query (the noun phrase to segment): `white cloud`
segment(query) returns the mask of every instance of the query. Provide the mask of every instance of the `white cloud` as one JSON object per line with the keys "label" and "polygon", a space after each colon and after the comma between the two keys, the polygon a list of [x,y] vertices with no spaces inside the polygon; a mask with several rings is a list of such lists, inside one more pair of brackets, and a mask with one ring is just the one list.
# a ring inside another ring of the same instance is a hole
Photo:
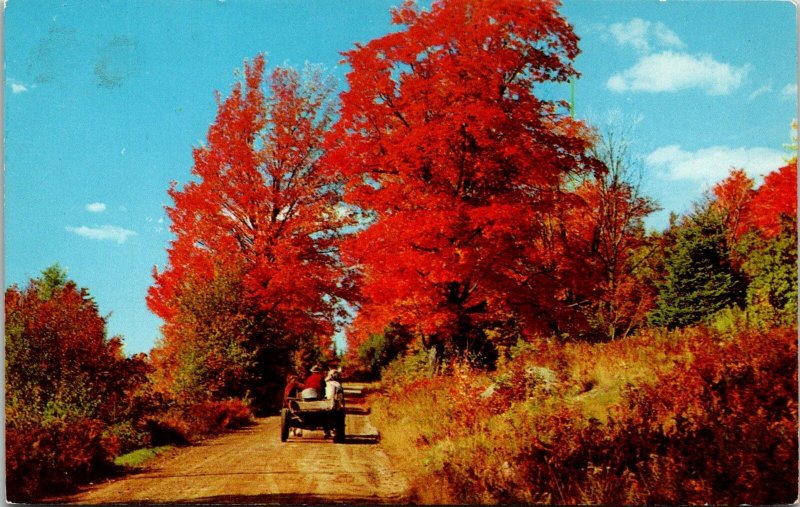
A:
{"label": "white cloud", "polygon": [[661,22],[657,22],[654,29],[656,41],[662,46],[680,48],[685,47],[685,45],[681,39]]}
{"label": "white cloud", "polygon": [[107,208],[106,204],[105,204],[101,202],[94,202],[96,203],[91,203],[86,205],[86,210],[90,212],[96,213],[100,213],[105,211]]}
{"label": "white cloud", "polygon": [[138,234],[134,231],[111,225],[102,225],[104,226],[92,227],[83,226],[77,227],[66,226],[66,231],[88,238],[98,240],[116,241],[119,244],[124,243],[129,237]]}
{"label": "white cloud", "polygon": [[773,89],[770,83],[755,90],[748,96],[748,100],[751,101],[760,96],[766,94],[773,92]]}
{"label": "white cloud", "polygon": [[629,46],[642,53],[649,53],[654,47],[681,48],[685,46],[677,34],[670,30],[667,26],[660,22],[654,23],[639,18],[635,18],[626,23],[616,23],[609,26],[608,30],[610,34],[617,43],[622,46]]}
{"label": "white cloud", "polygon": [[742,168],[752,177],[762,176],[784,165],[785,153],[774,149],[758,147],[753,148],[718,146],[691,151],[685,151],[678,145],[669,145],[656,149],[645,158],[645,164],[661,172],[660,176],[672,180],[689,180],[710,185],[724,178],[728,175],[731,168]]}
{"label": "white cloud", "polygon": [[782,99],[786,100],[797,99],[798,93],[798,87],[797,83],[790,83],[785,86],[781,91],[781,95]]}
{"label": "white cloud", "polygon": [[749,70],[748,66],[738,68],[718,61],[709,55],[695,55],[667,51],[643,57],[632,67],[611,77],[607,82],[607,87],[612,91],[621,93],[627,91],[656,93],[663,92],[671,92],[693,88],[702,89],[707,95],[725,95],[739,87]]}
{"label": "white cloud", "polygon": [[23,93],[28,91],[28,88],[24,85],[20,83],[11,83],[11,87],[12,93],[17,94]]}
{"label": "white cloud", "polygon": [[613,74],[607,82],[607,87],[612,91],[616,92],[621,93],[628,90],[629,86],[626,81],[624,77],[620,74]]}

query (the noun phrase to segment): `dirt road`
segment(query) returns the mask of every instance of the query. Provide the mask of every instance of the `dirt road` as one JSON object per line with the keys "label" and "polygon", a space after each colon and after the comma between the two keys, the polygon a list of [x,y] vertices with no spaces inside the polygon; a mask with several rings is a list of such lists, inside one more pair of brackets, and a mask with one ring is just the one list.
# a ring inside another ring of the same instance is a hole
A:
{"label": "dirt road", "polygon": [[347,438],[345,444],[337,444],[325,439],[322,431],[305,431],[302,437],[291,437],[287,443],[281,443],[279,438],[280,422],[278,417],[258,418],[255,425],[190,447],[174,451],[143,470],[105,484],[98,485],[61,501],[80,504],[203,503],[271,504],[390,503],[405,503],[407,484],[396,472],[381,449],[377,432],[371,425],[365,410],[349,398],[347,406],[352,407],[346,418]]}

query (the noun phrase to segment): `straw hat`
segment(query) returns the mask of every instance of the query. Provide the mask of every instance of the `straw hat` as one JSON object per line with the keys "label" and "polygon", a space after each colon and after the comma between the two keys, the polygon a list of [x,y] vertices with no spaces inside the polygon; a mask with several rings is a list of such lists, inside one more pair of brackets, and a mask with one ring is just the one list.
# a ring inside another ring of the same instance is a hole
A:
{"label": "straw hat", "polygon": [[318,365],[314,365],[311,369],[310,371],[313,373],[321,371],[321,369]]}

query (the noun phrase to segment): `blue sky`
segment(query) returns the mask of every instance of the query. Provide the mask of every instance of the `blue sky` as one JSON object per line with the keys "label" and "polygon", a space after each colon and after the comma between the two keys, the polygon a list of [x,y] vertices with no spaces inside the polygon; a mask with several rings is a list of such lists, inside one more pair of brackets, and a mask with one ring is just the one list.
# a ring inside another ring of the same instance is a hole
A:
{"label": "blue sky", "polygon": [[[190,175],[192,147],[202,142],[216,113],[215,90],[226,95],[243,60],[264,51],[270,65],[320,63],[344,83],[339,52],[389,31],[389,8],[400,0],[80,0],[8,0],[5,11],[4,138],[4,208],[5,285],[23,284],[57,261],[80,286],[87,287],[108,319],[109,334],[123,334],[128,354],[150,350],[159,335],[160,321],[147,310],[144,300],[154,266],[164,264],[170,233],[164,210],[170,181],[186,182]],[[576,115],[598,125],[612,124],[625,129],[634,155],[640,159],[643,172],[642,190],[665,208],[648,219],[650,228],[663,229],[670,211],[682,213],[734,165],[757,177],[783,164],[792,119],[797,117],[797,42],[794,5],[788,2],[670,1],[567,1],[561,9],[580,37],[582,52],[575,63],[582,76],[576,83]],[[543,90],[553,98],[570,93],[563,87]]]}

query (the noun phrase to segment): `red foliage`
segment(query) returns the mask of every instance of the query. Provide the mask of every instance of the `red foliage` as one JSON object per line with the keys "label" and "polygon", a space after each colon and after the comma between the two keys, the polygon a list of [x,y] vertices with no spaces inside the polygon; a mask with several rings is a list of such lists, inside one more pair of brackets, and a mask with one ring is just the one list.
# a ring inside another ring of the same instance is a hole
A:
{"label": "red foliage", "polygon": [[120,337],[106,338],[105,319],[100,316],[96,305],[85,289],[80,289],[72,282],[67,282],[63,287],[47,288],[38,280],[34,280],[24,291],[12,286],[6,292],[6,385],[8,405],[7,425],[26,424],[39,419],[49,403],[65,414],[74,413],[93,416],[112,423],[120,416],[127,416],[133,394],[145,381],[143,374],[136,374],[137,369],[147,369],[141,358],[126,359],[122,353],[122,343]]}
{"label": "red foliage", "polygon": [[572,263],[569,272],[573,274],[572,292],[584,299],[576,299],[575,303],[583,308],[602,339],[612,339],[625,336],[632,330],[644,322],[645,316],[654,304],[655,294],[651,287],[636,276],[636,263],[634,257],[646,244],[642,220],[655,209],[654,203],[640,195],[632,185],[622,180],[618,168],[611,167],[608,174],[585,181],[574,191],[581,201],[564,211],[561,219],[570,248],[565,263]]}
{"label": "red foliage", "polygon": [[325,109],[326,84],[319,79],[304,84],[296,70],[277,68],[269,79],[271,96],[267,99],[261,89],[265,61],[261,55],[245,68],[245,84],[236,83],[230,97],[220,102],[216,120],[209,130],[207,145],[194,150],[193,174],[200,179],[179,189],[174,182],[169,192],[176,204],[167,210],[177,237],[168,250],[169,262],[167,269],[155,273],[156,282],[147,295],[152,310],[170,323],[179,307],[174,300],[188,274],[207,280],[213,278],[217,272],[242,273],[250,295],[266,311],[279,313],[291,329],[330,331],[331,304],[321,296],[338,293],[336,283],[340,277],[332,252],[335,247],[336,231],[343,223],[333,210],[338,200],[334,187],[335,177],[319,163],[321,137],[329,125],[331,111]]}
{"label": "red foliage", "polygon": [[238,398],[219,401],[199,403],[190,407],[187,414],[188,419],[191,425],[191,431],[196,435],[216,434],[227,430],[239,428],[251,422],[253,414],[249,406]]}
{"label": "red foliage", "polygon": [[715,209],[722,214],[723,220],[730,239],[739,238],[745,231],[747,226],[746,217],[755,193],[753,189],[753,181],[742,169],[733,169],[728,177],[714,186],[713,193],[716,198],[714,205]]}
{"label": "red foliage", "polygon": [[207,436],[242,427],[252,423],[253,412],[248,404],[238,399],[228,399],[217,401],[205,401],[161,412],[148,420],[148,429],[152,436],[153,445],[182,444],[194,442]]}
{"label": "red foliage", "polygon": [[23,363],[28,362],[28,371],[11,371],[12,383],[16,379],[34,381],[43,389],[47,390],[56,380],[77,367],[85,371],[96,372],[110,361],[122,357],[118,339],[107,341],[105,334],[105,320],[100,316],[96,305],[85,289],[79,289],[70,281],[64,288],[54,291],[52,297],[45,298],[37,285],[33,284],[23,291],[13,286],[6,291],[6,321],[19,335],[12,346],[11,354],[19,353],[25,356],[11,358],[22,368]]}
{"label": "red foliage", "polygon": [[[176,238],[168,248],[168,266],[154,273],[155,282],[148,292],[148,306],[165,321],[163,342],[155,355],[166,380],[180,367],[182,350],[192,349],[206,329],[224,328],[224,334],[240,344],[248,341],[251,349],[309,334],[329,341],[339,298],[348,292],[337,252],[339,231],[349,220],[340,207],[336,175],[320,162],[323,136],[332,121],[331,85],[313,69],[306,80],[293,69],[277,68],[267,80],[268,94],[263,91],[265,59],[261,55],[245,66],[243,82],[235,84],[229,97],[218,101],[217,118],[208,131],[207,144],[194,150],[193,180],[180,188],[174,182],[169,192],[175,204],[167,209]],[[208,294],[207,301],[197,301],[195,293],[222,285],[230,294]],[[257,321],[270,329],[247,330]],[[222,363],[230,358],[216,357]],[[215,360],[213,350],[208,361]]]}
{"label": "red foliage", "polygon": [[[648,351],[664,355],[667,364],[658,364],[654,380],[626,388],[621,403],[612,406],[605,422],[587,417],[561,377],[555,392],[532,391],[526,370],[536,363],[567,372],[574,366],[559,367],[565,358],[563,345],[544,343],[519,357],[498,376],[492,396],[481,397],[471,376],[455,368],[452,376],[419,380],[393,392],[386,408],[399,420],[424,416],[428,410],[447,414],[414,442],[419,449],[429,450],[443,463],[432,478],[422,471],[421,484],[440,483],[452,494],[447,503],[655,504],[790,504],[798,494],[797,329],[743,330],[735,336],[722,338],[703,328],[687,328],[665,336],[645,334],[599,346],[579,345],[586,355],[602,354],[620,364],[640,362]],[[432,408],[419,405],[420,400],[436,405]]]}
{"label": "red foliage", "polygon": [[568,117],[560,104],[539,99],[532,93],[538,82],[565,81],[575,73],[570,62],[578,53],[576,35],[557,11],[555,2],[484,1],[436,1],[429,12],[421,11],[409,2],[393,12],[393,22],[403,28],[344,54],[352,70],[348,75],[349,90],[342,95],[341,117],[329,140],[334,148],[328,160],[348,178],[345,199],[374,219],[372,225],[355,236],[343,250],[347,262],[360,267],[362,304],[356,324],[363,337],[394,321],[427,336],[437,335],[445,340],[517,318],[525,331],[550,324],[547,320],[574,314],[564,261],[567,257],[559,223],[553,221],[557,209],[570,203],[563,187],[568,175],[589,171],[583,155],[588,144],[582,125]]}
{"label": "red foliage", "polygon": [[103,435],[105,424],[98,420],[80,419],[75,421],[54,421],[41,427],[12,427],[6,429],[6,480],[9,501],[24,502],[34,500],[47,493],[54,494],[68,489],[78,482],[87,480],[92,473],[108,468],[113,457],[118,452],[118,445],[115,439]]}
{"label": "red foliage", "polygon": [[110,461],[120,449],[121,441],[107,429],[121,420],[133,421],[147,410],[138,390],[145,384],[147,365],[141,357],[124,358],[121,338],[106,339],[105,322],[87,291],[68,281],[49,277],[57,270],[50,268],[42,279],[33,280],[23,291],[15,286],[6,290],[6,432],[7,484],[10,498],[19,501],[35,499],[43,493],[63,489],[88,478],[96,470],[110,465]]}
{"label": "red foliage", "polygon": [[797,214],[797,194],[798,190],[797,181],[797,159],[784,166],[768,174],[765,178],[763,183],[757,190],[743,219],[749,227],[758,231],[767,239],[776,237],[781,232],[781,220],[787,218],[795,221]]}
{"label": "red foliage", "polygon": [[637,471],[655,486],[648,493],[647,503],[677,503],[762,504],[788,503],[797,498],[798,459],[797,454],[797,329],[774,329],[765,333],[745,330],[733,340],[719,343],[697,330],[688,346],[695,359],[684,367],[661,377],[655,385],[628,392],[628,406],[622,407],[610,429],[616,433],[612,441],[621,455],[627,457],[619,463]]}
{"label": "red foliage", "polygon": [[721,213],[730,238],[735,240],[741,237],[745,232],[754,230],[766,239],[772,239],[780,233],[783,219],[795,220],[797,213],[797,160],[794,159],[786,165],[766,175],[761,186],[754,190],[753,181],[741,169],[734,169],[728,177],[713,188],[715,199],[712,206]]}

